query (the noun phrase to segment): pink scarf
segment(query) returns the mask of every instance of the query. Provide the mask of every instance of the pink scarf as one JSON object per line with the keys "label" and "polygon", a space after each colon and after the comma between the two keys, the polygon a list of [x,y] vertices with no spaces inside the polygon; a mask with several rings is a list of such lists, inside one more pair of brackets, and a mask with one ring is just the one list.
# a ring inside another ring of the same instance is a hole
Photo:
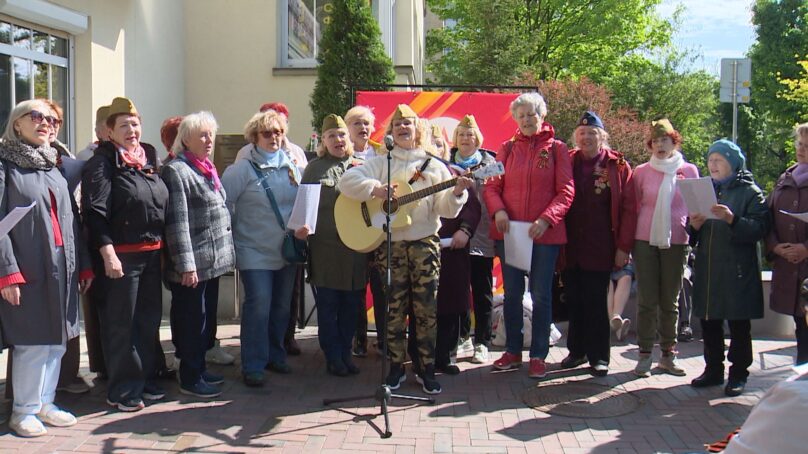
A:
{"label": "pink scarf", "polygon": [[115,144],[118,149],[121,158],[127,166],[136,168],[137,169],[142,169],[146,165],[147,161],[145,151],[139,144],[136,149],[132,151],[130,151],[116,143]]}
{"label": "pink scarf", "polygon": [[187,161],[200,171],[203,176],[213,184],[215,190],[219,190],[221,183],[216,168],[207,156],[202,160],[201,160],[191,153],[186,151],[183,154]]}

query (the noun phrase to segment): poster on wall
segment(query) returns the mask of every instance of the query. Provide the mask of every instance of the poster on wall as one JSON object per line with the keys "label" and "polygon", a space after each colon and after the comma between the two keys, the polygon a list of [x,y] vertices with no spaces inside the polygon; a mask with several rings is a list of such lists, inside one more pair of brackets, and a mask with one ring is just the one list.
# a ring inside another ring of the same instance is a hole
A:
{"label": "poster on wall", "polygon": [[473,114],[484,137],[483,147],[496,151],[502,143],[515,133],[517,126],[511,116],[509,108],[511,102],[517,97],[519,93],[443,92],[395,92],[357,91],[356,104],[371,107],[376,118],[376,130],[370,139],[382,143],[385,130],[398,104],[408,104],[420,117],[429,119],[432,124],[440,127],[447,142],[451,144],[455,127],[466,114]]}

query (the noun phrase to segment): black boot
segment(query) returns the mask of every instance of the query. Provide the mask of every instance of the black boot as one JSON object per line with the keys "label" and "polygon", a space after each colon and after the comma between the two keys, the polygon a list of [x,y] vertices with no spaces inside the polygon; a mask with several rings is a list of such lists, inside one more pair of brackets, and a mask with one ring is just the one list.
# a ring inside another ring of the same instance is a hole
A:
{"label": "black boot", "polygon": [[701,375],[691,381],[691,386],[697,388],[723,385],[724,381],[723,371],[715,371],[705,370]]}

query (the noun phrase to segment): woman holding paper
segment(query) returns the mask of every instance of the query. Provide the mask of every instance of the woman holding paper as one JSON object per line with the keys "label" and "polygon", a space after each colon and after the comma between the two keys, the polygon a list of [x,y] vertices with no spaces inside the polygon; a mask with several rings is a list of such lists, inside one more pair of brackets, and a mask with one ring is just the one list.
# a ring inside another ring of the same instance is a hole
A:
{"label": "woman holding paper", "polygon": [[93,280],[88,255],[83,243],[78,214],[66,181],[58,169],[58,151],[50,145],[49,136],[57,119],[48,104],[39,100],[22,101],[11,111],[0,145],[0,219],[17,207],[35,205],[8,234],[0,237],[0,323],[3,343],[13,347],[12,354],[14,365],[10,379],[14,389],[12,411],[9,428],[19,436],[34,437],[45,435],[47,431],[44,425],[63,427],[75,425],[77,421],[72,414],[57,407],[54,403],[61,359],[66,349],[66,342],[79,335],[79,290],[86,291]]}
{"label": "woman holding paper", "polygon": [[210,160],[217,128],[216,119],[208,112],[198,112],[184,117],[179,125],[177,136],[172,146],[174,158],[161,169],[161,175],[169,191],[169,200],[166,210],[166,242],[168,249],[164,266],[164,275],[172,294],[171,313],[172,339],[176,347],[176,357],[180,360],[179,377],[181,393],[206,398],[216,397],[221,394],[220,385],[224,377],[207,372],[205,365],[205,354],[216,323],[220,276],[233,269],[235,260],[229,214],[225,202],[225,193],[215,168]]}
{"label": "woman holding paper", "polygon": [[770,300],[771,310],[794,317],[796,327],[797,355],[796,364],[808,363],[808,325],[806,325],[806,307],[800,296],[800,288],[804,279],[808,277],[808,226],[802,221],[781,212],[802,213],[808,212],[808,122],[797,126],[794,133],[797,164],[789,168],[781,175],[768,199],[770,210],[773,217],[773,226],[766,240],[767,257],[773,267]]}
{"label": "woman holding paper", "polygon": [[569,329],[567,345],[570,354],[560,363],[562,368],[573,368],[588,361],[591,373],[596,376],[606,376],[610,360],[610,316],[607,304],[611,272],[626,266],[634,241],[636,223],[634,190],[629,187],[633,171],[622,154],[611,149],[608,143],[609,136],[601,119],[593,112],[584,112],[574,132],[575,147],[571,152],[575,185],[575,198],[566,217],[568,242],[565,248],[565,269],[562,276],[569,306]]}
{"label": "woman holding paper", "polygon": [[318,339],[327,361],[327,373],[341,377],[360,373],[352,359],[351,348],[359,311],[363,304],[367,267],[366,254],[354,251],[345,246],[338,234],[334,217],[334,207],[340,192],[337,185],[344,172],[354,166],[361,165],[362,161],[353,158],[354,151],[346,123],[338,115],[330,114],[324,118],[321,133],[322,140],[317,150],[318,157],[308,164],[302,178],[302,184],[320,184],[320,194],[316,230],[311,235],[308,225],[301,228],[296,235],[300,239],[308,238],[311,283],[316,287],[316,299],[318,318]]}
{"label": "woman holding paper", "polygon": [[282,149],[287,126],[286,117],[273,110],[254,114],[245,126],[245,138],[252,144],[249,154],[228,167],[223,174],[221,181],[227,195],[226,203],[231,215],[237,266],[245,291],[241,323],[241,359],[243,380],[247,386],[255,387],[264,386],[264,368],[280,373],[288,373],[292,370],[287,363],[284,338],[290,315],[291,298],[297,266],[286,262],[282,255],[282,246],[286,232],[281,226],[287,224],[297,193],[300,175],[297,167]]}
{"label": "woman holding paper", "polygon": [[682,178],[698,178],[698,169],[685,161],[680,149],[682,138],[666,118],[651,122],[650,136],[645,143],[651,154],[651,160],[637,167],[633,175],[633,184],[636,189],[637,211],[637,224],[633,255],[636,273],[638,297],[637,332],[639,351],[639,359],[634,371],[637,376],[646,377],[650,375],[652,364],[652,351],[657,337],[662,353],[658,366],[661,370],[672,375],[682,376],[686,373],[676,362],[676,351],[678,314],[677,296],[680,290],[685,261],[688,253],[687,208],[676,183]]}
{"label": "woman holding paper", "polygon": [[701,319],[706,368],[702,374],[690,382],[693,387],[715,386],[724,383],[724,320],[729,326],[731,340],[727,357],[731,363],[725,392],[726,396],[737,396],[743,392],[753,358],[750,320],[763,318],[763,295],[759,264],[757,243],[765,237],[770,227],[771,217],[762,191],[755,183],[751,173],[744,168],[745,158],[740,148],[729,140],[718,140],[710,146],[707,155],[708,166],[715,190],[718,203],[711,208],[712,220],[701,213],[690,213],[691,237],[690,242],[695,248],[693,315]]}
{"label": "woman holding paper", "polygon": [[488,212],[492,213],[496,228],[491,230],[491,236],[496,242],[497,255],[501,258],[505,295],[506,352],[493,364],[495,369],[503,370],[520,367],[522,362],[523,326],[522,300],[525,288],[524,281],[526,272],[509,264],[503,240],[513,221],[529,225],[526,236],[515,239],[531,250],[529,281],[530,294],[533,301],[532,342],[529,355],[530,359],[529,376],[534,379],[546,376],[545,359],[549,352],[549,338],[552,313],[552,294],[553,276],[560,247],[567,241],[564,219],[574,198],[574,186],[569,152],[566,145],[555,138],[553,126],[543,120],[548,112],[543,96],[535,92],[522,94],[511,103],[510,111],[519,128],[514,136],[502,144],[496,158],[505,165],[505,175],[489,180],[483,193]]}

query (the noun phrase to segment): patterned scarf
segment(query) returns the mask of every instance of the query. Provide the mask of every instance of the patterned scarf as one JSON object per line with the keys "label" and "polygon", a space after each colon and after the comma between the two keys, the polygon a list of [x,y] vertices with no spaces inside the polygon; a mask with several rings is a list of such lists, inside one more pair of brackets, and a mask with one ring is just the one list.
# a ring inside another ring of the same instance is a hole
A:
{"label": "patterned scarf", "polygon": [[147,162],[145,151],[139,144],[135,150],[130,151],[116,143],[113,142],[117,148],[120,158],[127,166],[135,168],[139,170],[145,166]]}
{"label": "patterned scarf", "polygon": [[482,161],[482,153],[478,150],[473,154],[466,158],[462,157],[461,153],[458,151],[455,155],[454,161],[457,165],[466,170],[478,164]]}
{"label": "patterned scarf", "polygon": [[0,158],[11,162],[22,168],[40,170],[49,170],[56,166],[58,153],[56,149],[47,144],[36,147],[19,140],[13,139],[0,141]]}
{"label": "patterned scarf", "polygon": [[202,161],[192,153],[185,151],[182,156],[201,173],[205,177],[215,190],[219,190],[221,183],[216,168],[207,156]]}

